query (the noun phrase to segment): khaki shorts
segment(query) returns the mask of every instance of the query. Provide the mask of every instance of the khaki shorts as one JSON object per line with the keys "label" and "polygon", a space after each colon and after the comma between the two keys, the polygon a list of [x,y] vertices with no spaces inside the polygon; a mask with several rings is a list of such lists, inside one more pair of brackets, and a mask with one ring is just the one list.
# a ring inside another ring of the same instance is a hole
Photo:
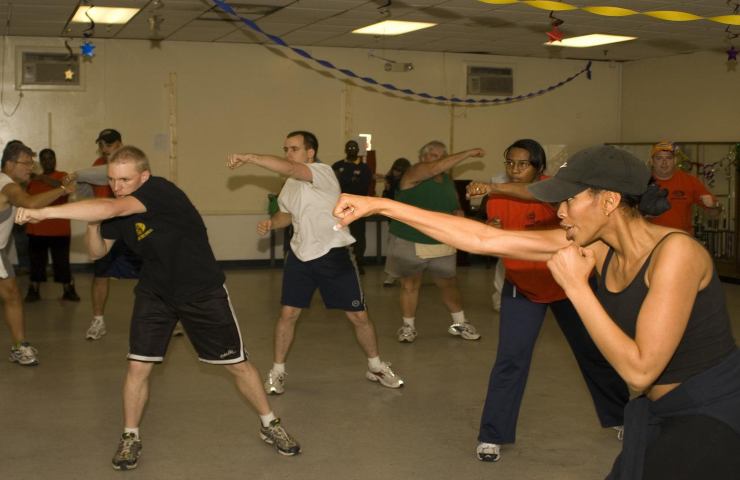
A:
{"label": "khaki shorts", "polygon": [[412,276],[420,272],[427,271],[433,276],[441,278],[451,278],[456,276],[456,265],[457,255],[453,254],[445,256],[433,258],[420,258],[417,254],[416,243],[389,234],[388,250],[385,268],[386,273],[398,277],[405,277]]}

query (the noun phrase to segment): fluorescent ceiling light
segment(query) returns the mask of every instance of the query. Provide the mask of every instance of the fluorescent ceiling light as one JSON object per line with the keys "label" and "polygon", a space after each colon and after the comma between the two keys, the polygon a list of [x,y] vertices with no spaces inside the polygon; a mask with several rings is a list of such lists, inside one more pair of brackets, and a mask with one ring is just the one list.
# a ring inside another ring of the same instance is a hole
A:
{"label": "fluorescent ceiling light", "polygon": [[351,33],[361,34],[384,35],[390,36],[395,35],[399,35],[426,28],[432,27],[437,25],[436,23],[414,22],[391,20],[387,20],[355,30]]}
{"label": "fluorescent ceiling light", "polygon": [[89,15],[95,23],[104,24],[125,24],[135,15],[141,10],[137,8],[120,8],[92,6],[80,6],[75,13],[71,21],[74,23],[90,23]]}
{"label": "fluorescent ceiling light", "polygon": [[609,44],[633,40],[638,37],[623,36],[603,34],[591,34],[582,36],[566,38],[561,41],[551,42],[546,42],[545,45],[566,47],[583,48]]}

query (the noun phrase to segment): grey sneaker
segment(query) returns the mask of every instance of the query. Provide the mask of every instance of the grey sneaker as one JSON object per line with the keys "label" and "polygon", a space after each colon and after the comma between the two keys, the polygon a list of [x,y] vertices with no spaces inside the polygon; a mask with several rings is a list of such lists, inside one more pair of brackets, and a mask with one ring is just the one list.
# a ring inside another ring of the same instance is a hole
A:
{"label": "grey sneaker", "polygon": [[284,393],[285,385],[285,378],[288,374],[284,372],[280,373],[276,373],[271,369],[268,373],[266,380],[265,378],[264,386],[266,393],[271,394],[279,395]]}
{"label": "grey sneaker", "polygon": [[288,456],[292,456],[301,452],[300,444],[290,435],[286,431],[281,424],[279,418],[274,419],[268,427],[260,427],[260,436],[263,441],[270,445],[274,445],[280,454]]}
{"label": "grey sneaker", "polygon": [[106,326],[104,320],[93,319],[86,333],[86,339],[91,340],[98,340],[107,333]]}
{"label": "grey sneaker", "polygon": [[479,460],[485,462],[495,462],[501,459],[500,449],[500,445],[496,444],[481,442],[483,443],[479,443],[476,449],[476,455]]}
{"label": "grey sneaker", "polygon": [[121,438],[118,448],[112,460],[112,465],[115,470],[129,470],[134,469],[138,466],[138,462],[142,446],[142,442],[136,434],[132,433],[124,433]]}
{"label": "grey sneaker", "polygon": [[404,343],[412,343],[415,341],[417,334],[415,328],[407,324],[403,324],[397,331],[397,337],[399,342]]}
{"label": "grey sneaker", "polygon": [[391,364],[386,362],[382,362],[382,367],[380,371],[375,372],[368,370],[366,373],[366,378],[371,381],[378,382],[382,385],[389,388],[399,388],[403,386],[404,382],[400,377],[396,375],[390,367]]}
{"label": "grey sneaker", "polygon": [[39,364],[37,357],[37,349],[32,346],[27,342],[22,342],[18,347],[12,346],[10,347],[9,362],[17,363],[22,366],[35,366]]}
{"label": "grey sneaker", "polygon": [[469,323],[465,322],[465,323],[452,323],[448,329],[448,333],[455,336],[459,336],[466,340],[478,340],[481,336],[477,332],[475,327]]}

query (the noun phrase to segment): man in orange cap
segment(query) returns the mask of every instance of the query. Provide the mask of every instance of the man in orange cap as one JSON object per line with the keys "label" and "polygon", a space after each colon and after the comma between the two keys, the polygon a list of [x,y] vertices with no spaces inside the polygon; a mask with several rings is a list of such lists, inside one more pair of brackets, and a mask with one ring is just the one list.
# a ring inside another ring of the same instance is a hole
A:
{"label": "man in orange cap", "polygon": [[714,211],[714,215],[718,214],[721,207],[716,198],[698,178],[677,168],[675,155],[676,151],[675,144],[663,140],[651,147],[651,160],[652,174],[660,187],[668,190],[668,199],[672,208],[657,217],[650,218],[650,221],[656,224],[681,229],[693,234],[693,230],[691,208],[694,204]]}

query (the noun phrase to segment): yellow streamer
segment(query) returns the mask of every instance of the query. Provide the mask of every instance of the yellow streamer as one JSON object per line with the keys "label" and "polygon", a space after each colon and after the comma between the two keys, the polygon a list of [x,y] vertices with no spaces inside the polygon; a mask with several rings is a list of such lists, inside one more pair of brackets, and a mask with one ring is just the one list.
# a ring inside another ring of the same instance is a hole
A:
{"label": "yellow streamer", "polygon": [[556,1],[544,0],[526,0],[522,3],[525,3],[535,8],[552,11],[561,11],[574,10],[578,9],[578,7],[561,2]]}
{"label": "yellow streamer", "polygon": [[740,26],[740,14],[735,14],[711,17],[704,17],[687,12],[675,11],[652,11],[640,12],[620,7],[606,6],[589,6],[579,7],[562,2],[547,0],[478,0],[483,3],[499,5],[517,4],[522,3],[534,8],[553,11],[561,11],[582,10],[596,15],[617,17],[618,16],[643,15],[666,21],[681,22],[701,20],[705,20],[727,25]]}
{"label": "yellow streamer", "polygon": [[682,22],[689,21],[693,21],[703,19],[703,17],[688,13],[676,11],[649,11],[643,13],[644,15],[663,20],[667,21]]}
{"label": "yellow streamer", "polygon": [[598,6],[593,7],[583,7],[580,9],[593,14],[604,16],[628,16],[632,15],[639,14],[639,12],[632,10],[620,7]]}

